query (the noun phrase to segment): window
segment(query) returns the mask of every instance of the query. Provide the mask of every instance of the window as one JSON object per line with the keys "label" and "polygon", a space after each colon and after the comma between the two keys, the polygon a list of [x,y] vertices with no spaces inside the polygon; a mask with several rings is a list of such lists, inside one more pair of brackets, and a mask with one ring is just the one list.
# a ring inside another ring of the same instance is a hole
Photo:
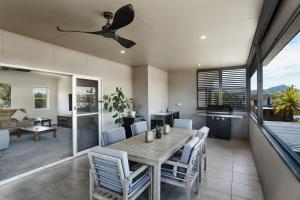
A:
{"label": "window", "polygon": [[219,81],[220,74],[219,76],[220,72],[219,70],[215,70],[211,71],[198,71],[197,74],[197,88],[198,86],[197,92],[197,96],[198,108],[204,108],[208,106],[206,105],[218,105],[219,97],[219,87],[220,79]]}
{"label": "window", "polygon": [[267,65],[263,67],[263,94],[262,98],[263,106],[263,113],[264,125],[269,128],[274,137],[282,144],[292,152],[293,156],[298,158],[298,163],[300,164],[300,111],[300,59],[299,55],[300,51],[300,33],[298,33]]}
{"label": "window", "polygon": [[245,109],[246,105],[246,68],[237,68],[233,69],[213,70],[197,70],[197,105],[198,109],[205,109],[209,105],[229,105],[236,109]]}
{"label": "window", "polygon": [[252,75],[251,79],[250,88],[251,91],[250,96],[250,100],[251,108],[250,108],[252,113],[257,114],[257,72],[255,71],[256,72]]}
{"label": "window", "polygon": [[0,108],[10,108],[11,106],[11,85],[9,84],[4,83],[0,83]]}
{"label": "window", "polygon": [[38,87],[33,89],[34,101],[34,108],[37,109],[47,109],[48,107],[48,101],[49,103],[48,96],[48,88],[44,87]]}

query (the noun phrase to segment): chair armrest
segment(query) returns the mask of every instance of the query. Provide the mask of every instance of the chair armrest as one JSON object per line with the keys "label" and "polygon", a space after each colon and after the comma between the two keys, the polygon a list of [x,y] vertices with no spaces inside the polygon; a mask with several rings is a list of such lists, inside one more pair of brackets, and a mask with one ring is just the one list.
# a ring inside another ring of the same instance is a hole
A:
{"label": "chair armrest", "polygon": [[148,168],[150,166],[144,165],[143,165],[140,167],[131,174],[129,174],[131,175],[127,178],[131,181],[140,174]]}
{"label": "chair armrest", "polygon": [[163,164],[173,165],[171,166],[179,167],[188,168],[188,165],[180,163],[181,162],[176,162],[169,160],[168,160]]}

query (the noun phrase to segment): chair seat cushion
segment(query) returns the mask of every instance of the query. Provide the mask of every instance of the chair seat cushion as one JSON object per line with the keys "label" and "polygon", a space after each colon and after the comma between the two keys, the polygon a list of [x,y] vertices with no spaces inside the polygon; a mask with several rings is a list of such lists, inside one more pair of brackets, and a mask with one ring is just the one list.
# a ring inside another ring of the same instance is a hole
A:
{"label": "chair seat cushion", "polygon": [[180,161],[181,163],[188,164],[188,163],[190,159],[191,154],[194,147],[199,141],[200,139],[198,137],[194,137],[194,138],[189,141],[189,142],[184,145],[184,147]]}

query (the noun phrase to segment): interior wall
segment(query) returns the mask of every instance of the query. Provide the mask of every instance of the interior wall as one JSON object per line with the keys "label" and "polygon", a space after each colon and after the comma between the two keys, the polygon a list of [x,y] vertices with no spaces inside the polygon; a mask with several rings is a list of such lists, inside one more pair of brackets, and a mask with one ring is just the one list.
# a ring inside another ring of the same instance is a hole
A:
{"label": "interior wall", "polygon": [[63,78],[58,78],[57,85],[57,114],[61,116],[61,115],[65,116],[64,115],[70,116],[72,115],[72,111],[69,110],[69,94],[72,94],[72,78],[70,77],[61,77]]}
{"label": "interior wall", "polygon": [[140,105],[140,110],[139,108],[138,114],[143,115],[146,120],[148,121],[149,106],[148,103],[148,66],[140,66],[138,67],[134,67],[133,76],[133,88],[135,101]]}
{"label": "interior wall", "polygon": [[196,93],[197,93],[196,86],[196,70],[179,70],[175,71],[169,71],[168,75],[169,79],[168,81],[169,93],[168,92],[169,98],[169,106],[171,110],[176,110],[180,111],[180,118],[193,119],[193,128],[198,129],[206,124],[206,118],[198,116],[196,110],[197,106],[196,99],[197,98]]}
{"label": "interior wall", "polygon": [[[206,125],[206,117],[200,116],[198,115],[198,111],[196,110],[197,106],[197,95],[196,74],[196,70],[178,70],[174,71],[169,71],[168,76],[169,105],[170,109],[180,111],[180,118],[185,118],[193,120],[193,129],[200,129],[201,127]],[[234,111],[234,114],[244,115],[244,119],[232,119],[231,121],[232,137],[244,138],[248,138],[248,116],[246,112],[240,112]]]}
{"label": "interior wall", "polygon": [[[19,109],[22,108],[26,110],[28,117],[33,118],[40,118],[38,117],[50,118],[52,121],[52,123],[56,123],[57,119],[57,80],[55,77],[51,77],[42,75],[34,74],[28,72],[0,71],[0,83],[7,83],[11,84],[11,108]],[[34,109],[33,87],[48,87],[49,103],[49,109]]]}
{"label": "interior wall", "polygon": [[253,119],[249,119],[249,137],[253,154],[260,179],[262,186],[264,195],[266,200],[280,200],[284,199],[293,200],[300,200],[300,185],[298,181],[284,162],[266,138]]}
{"label": "interior wall", "polygon": [[[0,59],[3,64],[8,64],[17,65],[39,69],[44,69],[75,74],[87,75],[99,77],[103,78],[103,94],[109,94],[113,92],[117,86],[122,87],[124,92],[128,97],[132,97],[133,91],[132,67],[89,55],[69,49],[16,34],[2,30],[0,30]],[[111,113],[104,112],[103,121],[103,130],[114,127],[116,127]]]}
{"label": "interior wall", "polygon": [[[148,93],[149,103],[148,108],[149,106],[149,115],[148,117],[150,120],[151,114],[162,112],[165,112],[168,107],[168,73],[165,71],[152,66],[148,66]],[[149,125],[150,127],[150,122]]]}
{"label": "interior wall", "polygon": [[165,71],[158,68],[151,66],[148,65],[144,66],[138,66],[134,68],[134,78],[133,76],[134,82],[134,97],[141,106],[139,113],[144,116],[148,123],[149,128],[151,124],[151,114],[159,113],[159,112],[163,111],[165,112],[168,107],[168,73]]}

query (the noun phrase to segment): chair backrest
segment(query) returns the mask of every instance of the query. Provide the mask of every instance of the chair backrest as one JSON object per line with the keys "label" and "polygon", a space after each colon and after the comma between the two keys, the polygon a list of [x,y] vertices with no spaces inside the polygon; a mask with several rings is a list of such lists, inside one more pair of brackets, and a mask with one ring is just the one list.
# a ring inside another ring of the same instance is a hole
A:
{"label": "chair backrest", "polygon": [[192,152],[195,146],[196,146],[200,139],[197,137],[195,137],[192,139],[184,145],[184,147],[181,157],[180,162],[184,164],[188,164],[190,160]]}
{"label": "chair backrest", "polygon": [[126,139],[126,136],[124,127],[120,127],[116,128],[110,129],[102,133],[102,137],[104,146],[112,144]]}
{"label": "chair backrest", "polygon": [[147,122],[145,121],[139,121],[141,122],[137,122],[131,125],[132,133],[133,136],[135,136],[145,132],[148,130],[147,126]]}
{"label": "chair backrest", "polygon": [[177,128],[181,128],[190,129],[191,131],[192,127],[192,120],[190,119],[174,119],[174,123],[173,127]]}
{"label": "chair backrest", "polygon": [[208,136],[209,130],[209,128],[205,126],[203,127],[199,130],[197,131],[197,135],[195,135],[201,139],[204,138],[205,140]]}
{"label": "chair backrest", "polygon": [[130,174],[128,160],[127,152],[121,151],[100,147],[96,147],[91,149],[89,153],[89,157],[91,168],[94,178],[97,187],[103,187],[107,189],[121,194],[123,192],[124,182],[124,178],[128,178]]}

